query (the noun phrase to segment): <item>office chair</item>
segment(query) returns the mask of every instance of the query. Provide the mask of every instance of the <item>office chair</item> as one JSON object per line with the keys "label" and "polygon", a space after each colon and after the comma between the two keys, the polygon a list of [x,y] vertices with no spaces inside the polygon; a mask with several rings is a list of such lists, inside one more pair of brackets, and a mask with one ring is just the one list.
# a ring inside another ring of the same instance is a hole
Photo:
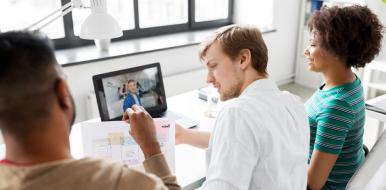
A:
{"label": "office chair", "polygon": [[366,157],[364,162],[360,168],[356,172],[350,180],[346,188],[348,190],[369,190],[386,189],[386,150],[386,129],[382,134],[377,140],[375,144]]}

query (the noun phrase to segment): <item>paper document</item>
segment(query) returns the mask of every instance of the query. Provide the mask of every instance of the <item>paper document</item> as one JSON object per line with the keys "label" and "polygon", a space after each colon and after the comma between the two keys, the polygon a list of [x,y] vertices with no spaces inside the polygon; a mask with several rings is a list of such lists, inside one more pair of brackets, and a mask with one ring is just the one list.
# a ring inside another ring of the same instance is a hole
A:
{"label": "paper document", "polygon": [[[126,122],[120,121],[110,121],[106,122],[96,122],[82,123],[81,128],[84,156],[96,157],[98,158],[111,159],[122,162],[132,168],[143,169],[142,164],[144,160],[144,156],[139,146],[130,135],[128,131],[130,126]],[[175,135],[175,123],[165,118],[157,118],[153,120],[155,122],[158,140],[160,144],[162,153],[164,154],[171,170],[175,171],[174,157]]]}

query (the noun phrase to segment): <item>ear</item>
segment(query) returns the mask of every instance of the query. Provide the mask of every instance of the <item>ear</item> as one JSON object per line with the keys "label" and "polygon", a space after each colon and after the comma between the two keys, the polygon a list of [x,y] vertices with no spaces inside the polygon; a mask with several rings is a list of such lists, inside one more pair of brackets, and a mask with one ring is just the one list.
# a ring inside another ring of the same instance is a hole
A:
{"label": "ear", "polygon": [[251,51],[248,49],[244,49],[240,50],[239,56],[240,60],[240,66],[242,70],[243,70],[249,67],[249,65],[251,65],[252,60],[251,55]]}
{"label": "ear", "polygon": [[71,97],[67,86],[65,81],[63,79],[59,78],[60,79],[57,79],[55,86],[55,91],[57,100],[59,104],[62,109],[68,109],[72,106],[71,101]]}

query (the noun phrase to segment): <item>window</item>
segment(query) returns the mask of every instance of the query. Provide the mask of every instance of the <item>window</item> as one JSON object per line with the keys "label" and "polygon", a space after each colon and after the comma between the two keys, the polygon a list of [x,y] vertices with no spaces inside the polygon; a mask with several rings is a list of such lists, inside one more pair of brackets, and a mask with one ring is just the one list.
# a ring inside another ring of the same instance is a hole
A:
{"label": "window", "polygon": [[272,1],[262,1],[258,2],[257,7],[255,10],[257,13],[257,17],[260,18],[256,20],[257,24],[256,24],[259,28],[263,29],[268,28],[272,28],[273,22],[273,3],[275,3],[271,0]]}
{"label": "window", "polygon": [[[209,21],[212,20],[224,19],[228,18],[229,11],[228,10],[228,6],[227,0],[196,0],[195,3],[195,22]],[[216,7],[216,9],[208,8],[209,7]]]}
{"label": "window", "polygon": [[[107,0],[107,6],[108,12],[117,20],[123,30],[123,36],[112,40],[115,41],[165,34],[208,28],[223,26],[232,23],[233,9],[233,0],[135,0]],[[5,31],[23,29],[49,14],[72,0],[65,0],[0,0],[0,31],[5,32]],[[46,27],[42,29],[54,42],[57,49],[61,49],[93,44],[93,41],[80,39],[79,36],[81,24],[90,13],[90,9],[74,9],[72,12],[50,24]],[[81,0],[87,8],[90,6],[90,0]]]}
{"label": "window", "polygon": [[[0,31],[18,30],[27,28],[30,25],[42,18],[46,16],[54,10],[58,9],[62,6],[59,0],[55,1],[39,0],[0,0]],[[64,20],[58,19],[42,30],[52,39],[64,38],[65,36],[63,21]]]}
{"label": "window", "polygon": [[235,12],[238,13],[234,15],[234,18],[235,22],[242,24],[250,24],[256,26],[263,31],[269,30],[273,30],[274,2],[273,0],[260,0],[258,1],[239,1],[236,7],[235,8]]}
{"label": "window", "polygon": [[188,23],[188,0],[138,0],[139,6],[138,8],[139,12],[139,28],[147,28],[159,26],[170,25]]}

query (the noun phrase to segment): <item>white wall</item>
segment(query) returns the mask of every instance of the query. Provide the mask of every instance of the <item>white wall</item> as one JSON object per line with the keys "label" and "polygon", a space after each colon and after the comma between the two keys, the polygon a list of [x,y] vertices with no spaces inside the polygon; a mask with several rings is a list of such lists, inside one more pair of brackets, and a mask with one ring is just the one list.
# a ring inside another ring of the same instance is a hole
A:
{"label": "white wall", "polygon": [[[124,57],[75,66],[65,67],[64,71],[68,78],[68,82],[77,106],[77,122],[88,119],[86,113],[86,98],[88,93],[93,91],[92,76],[96,74],[102,73],[155,62],[160,62],[164,77],[167,96],[175,95],[190,90],[196,89],[205,85],[206,72],[204,66],[200,62],[197,55],[198,49],[197,45],[179,48]],[[269,50],[269,59],[268,70],[271,78],[280,83],[292,80],[295,68],[294,64],[295,58],[299,10],[300,6],[300,1],[284,1],[274,0],[274,15],[273,19],[276,32],[263,35]],[[235,1],[235,22],[245,24],[254,24],[254,19],[260,19],[256,13],[257,2],[262,0],[255,1],[247,0]]]}

